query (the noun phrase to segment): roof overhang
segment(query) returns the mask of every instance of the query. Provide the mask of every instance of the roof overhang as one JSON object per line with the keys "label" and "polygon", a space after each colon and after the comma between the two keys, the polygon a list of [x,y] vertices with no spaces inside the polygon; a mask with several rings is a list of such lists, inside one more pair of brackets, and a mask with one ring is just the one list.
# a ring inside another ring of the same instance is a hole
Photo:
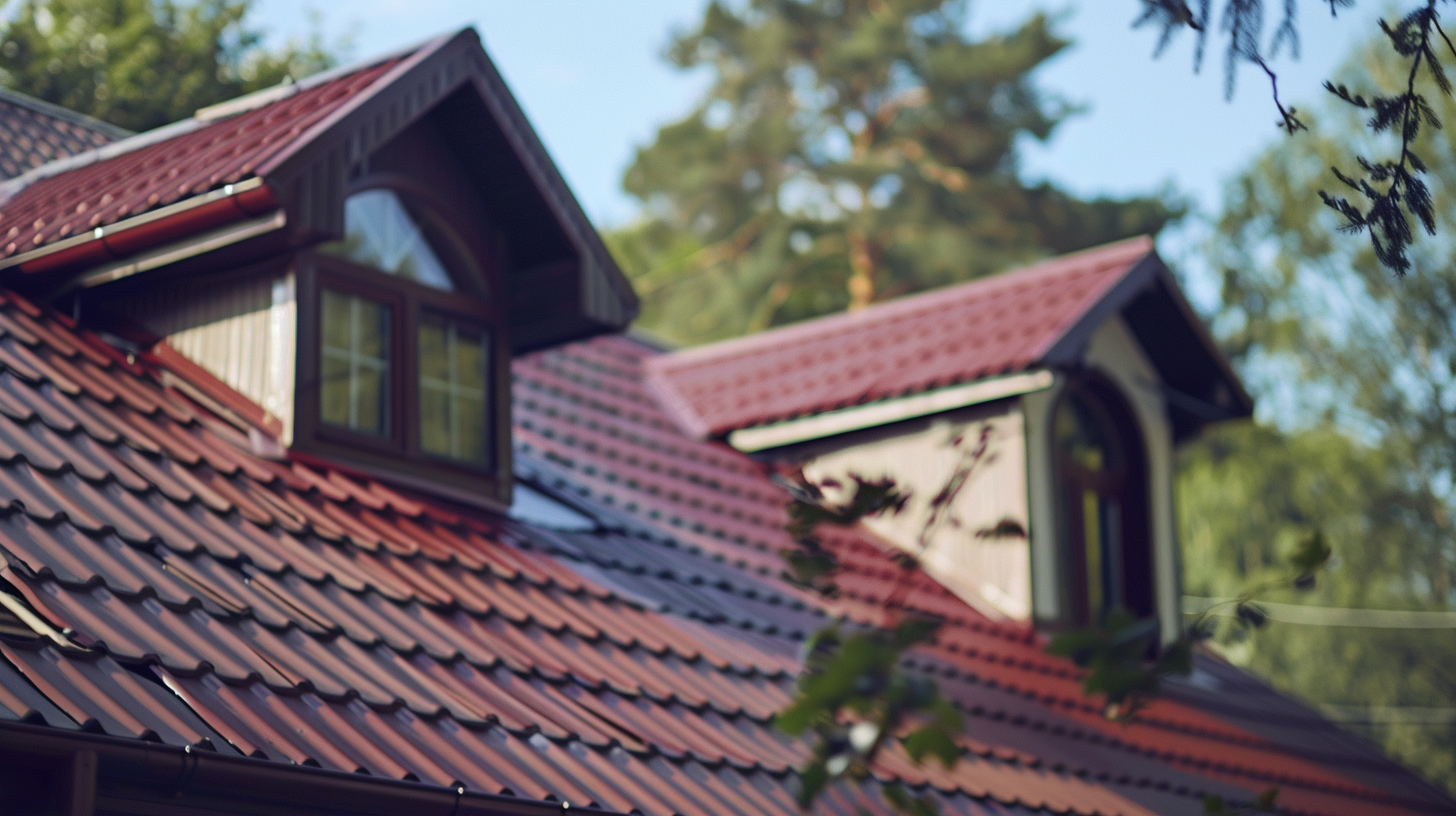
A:
{"label": "roof overhang", "polygon": [[1253,414],[1253,400],[1184,295],[1174,276],[1155,252],[1150,252],[1041,355],[1042,364],[1055,369],[1078,368],[1093,333],[1110,317],[1120,314],[1159,375],[1159,386],[1167,404],[1176,442],[1186,439],[1211,422],[1248,417]]}
{"label": "roof overhang", "polygon": [[[0,266],[36,276],[32,287],[51,291],[70,286],[103,266],[111,279],[155,268],[269,231],[286,227],[290,245],[300,246],[337,237],[343,233],[343,206],[350,179],[362,159],[420,120],[448,106],[451,135],[475,161],[475,181],[483,196],[509,195],[491,207],[509,230],[535,231],[533,247],[504,271],[513,346],[519,352],[625,328],[638,313],[638,298],[579,205],[481,45],[477,32],[468,28],[417,47],[375,81],[261,163],[249,179],[1,260]],[[35,180],[98,162],[120,159],[127,151],[184,135],[212,122],[285,99],[298,91],[287,85],[199,112],[195,118],[36,170]],[[27,180],[18,178],[3,191],[12,196]],[[239,223],[253,221],[252,228],[238,232]],[[329,72],[322,80],[339,76],[346,69]],[[306,79],[300,86],[313,87],[320,82]]]}

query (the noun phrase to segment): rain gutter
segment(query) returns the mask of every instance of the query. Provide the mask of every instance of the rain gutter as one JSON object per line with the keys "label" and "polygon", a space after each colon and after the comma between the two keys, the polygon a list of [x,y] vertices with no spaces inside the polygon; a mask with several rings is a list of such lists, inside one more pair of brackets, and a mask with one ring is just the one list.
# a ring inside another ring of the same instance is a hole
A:
{"label": "rain gutter", "polygon": [[[253,219],[259,223],[281,215],[272,192],[261,178],[254,177],[130,218],[85,232],[0,261],[0,270],[16,268],[23,273],[34,274],[69,266],[106,264],[129,259],[141,252],[172,241],[196,236],[212,244],[189,254],[195,254],[224,244],[215,243],[219,237],[211,231],[243,219]],[[174,254],[165,261],[169,263],[187,256]],[[234,240],[262,233],[255,231]]]}
{"label": "rain gutter", "polygon": [[469,791],[462,785],[441,786],[283,763],[271,760],[220,753],[191,746],[179,747],[141,740],[70,731],[24,723],[0,722],[0,756],[10,761],[22,758],[27,765],[42,761],[64,777],[64,812],[69,816],[89,816],[98,811],[136,813],[205,810],[220,813],[347,813],[359,816],[397,816],[401,814],[428,816],[541,816],[579,812],[604,816],[613,812],[556,801],[541,801]]}

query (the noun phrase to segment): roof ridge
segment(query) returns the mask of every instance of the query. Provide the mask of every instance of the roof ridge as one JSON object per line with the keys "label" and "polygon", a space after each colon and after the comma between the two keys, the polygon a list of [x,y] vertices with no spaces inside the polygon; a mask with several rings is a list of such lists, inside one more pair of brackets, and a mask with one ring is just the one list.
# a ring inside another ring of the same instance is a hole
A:
{"label": "roof ridge", "polygon": [[294,82],[283,83],[199,109],[190,117],[139,133],[133,134],[114,142],[41,165],[0,184],[0,207],[34,183],[97,163],[131,153],[283,100],[302,92],[416,52],[441,39],[456,36],[457,31],[450,34],[434,37],[403,49],[327,69]]}
{"label": "roof ridge", "polygon": [[22,107],[95,130],[103,133],[114,139],[121,139],[134,135],[131,131],[100,119],[30,95],[13,89],[0,86],[0,99]]}
{"label": "roof ridge", "polygon": [[931,302],[943,307],[950,298],[1005,285],[1014,277],[1023,282],[1027,277],[1053,274],[1071,264],[1085,263],[1091,258],[1105,255],[1109,258],[1136,257],[1154,250],[1153,241],[1149,236],[1139,236],[1041,260],[1032,264],[870,305],[863,310],[841,312],[809,319],[744,336],[658,355],[644,364],[651,369],[666,370],[684,368],[700,362],[715,362],[747,356],[762,350],[777,348],[798,339],[832,333],[835,328],[899,318]]}

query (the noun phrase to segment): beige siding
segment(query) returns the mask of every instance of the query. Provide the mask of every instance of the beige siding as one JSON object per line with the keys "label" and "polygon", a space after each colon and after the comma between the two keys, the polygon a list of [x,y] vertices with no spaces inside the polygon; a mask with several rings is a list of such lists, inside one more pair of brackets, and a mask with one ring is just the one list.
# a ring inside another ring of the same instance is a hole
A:
{"label": "beige siding", "polygon": [[[1022,417],[1015,400],[949,412],[931,419],[909,422],[843,440],[843,446],[816,454],[803,464],[805,476],[816,484],[829,480],[845,483],[850,473],[869,479],[889,477],[912,496],[901,515],[869,519],[866,524],[889,541],[919,555],[926,570],[963,599],[994,618],[1028,619],[1032,611],[1029,545],[1025,537],[987,534],[1001,522],[1012,521],[1023,530],[1028,526],[1025,447]],[[968,470],[968,477],[941,522],[931,526],[931,501],[970,458],[984,428],[989,433],[985,454]]]}
{"label": "beige siding", "polygon": [[127,304],[130,314],[156,333],[164,336],[175,349],[282,420],[284,427],[284,445],[290,441],[293,404],[296,316],[294,277],[289,274],[281,276],[262,276],[223,282],[191,281],[150,291]]}

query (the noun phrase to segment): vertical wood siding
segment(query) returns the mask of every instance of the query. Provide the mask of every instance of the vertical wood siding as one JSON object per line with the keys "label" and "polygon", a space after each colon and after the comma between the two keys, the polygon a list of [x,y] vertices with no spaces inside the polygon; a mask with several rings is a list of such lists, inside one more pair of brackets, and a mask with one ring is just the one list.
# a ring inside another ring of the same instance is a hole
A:
{"label": "vertical wood siding", "polygon": [[172,347],[283,421],[285,445],[291,442],[296,332],[296,302],[294,277],[291,272],[283,275],[263,275],[225,282],[182,282],[143,293],[128,304],[130,314],[167,340]]}

